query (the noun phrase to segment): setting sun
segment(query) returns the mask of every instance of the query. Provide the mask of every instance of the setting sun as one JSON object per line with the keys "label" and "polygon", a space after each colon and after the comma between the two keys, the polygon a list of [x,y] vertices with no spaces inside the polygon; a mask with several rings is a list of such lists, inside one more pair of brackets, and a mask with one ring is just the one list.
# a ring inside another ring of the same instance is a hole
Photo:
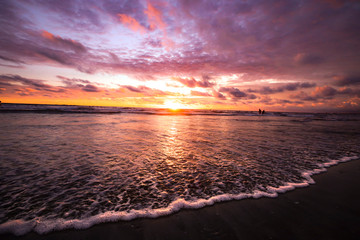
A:
{"label": "setting sun", "polygon": [[179,102],[174,100],[166,100],[163,105],[164,107],[174,111],[181,109],[185,109],[188,107]]}

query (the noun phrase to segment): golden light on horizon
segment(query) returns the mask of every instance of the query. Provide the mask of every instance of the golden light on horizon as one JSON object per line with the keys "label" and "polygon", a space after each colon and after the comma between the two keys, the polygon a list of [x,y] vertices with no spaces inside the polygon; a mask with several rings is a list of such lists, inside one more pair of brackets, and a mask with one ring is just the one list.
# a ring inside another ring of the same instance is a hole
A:
{"label": "golden light on horizon", "polygon": [[176,111],[182,109],[186,109],[189,107],[175,100],[165,100],[163,105],[165,109],[166,108],[169,109],[173,111]]}

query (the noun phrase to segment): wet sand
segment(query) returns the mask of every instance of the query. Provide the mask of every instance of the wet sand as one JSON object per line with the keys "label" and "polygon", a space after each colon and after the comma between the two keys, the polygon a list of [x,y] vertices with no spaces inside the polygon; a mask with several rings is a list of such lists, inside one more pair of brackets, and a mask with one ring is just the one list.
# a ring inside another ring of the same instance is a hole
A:
{"label": "wet sand", "polygon": [[276,198],[247,199],[220,203],[197,210],[183,210],[172,215],[154,219],[139,219],[127,222],[121,222],[100,224],[85,230],[69,230],[54,232],[44,235],[39,235],[34,232],[21,237],[17,237],[8,234],[0,236],[0,239],[115,239],[242,239],[357,239],[360,235],[360,160],[353,161],[340,164],[329,168],[327,172],[312,176],[317,183],[305,188],[300,188],[281,194]]}

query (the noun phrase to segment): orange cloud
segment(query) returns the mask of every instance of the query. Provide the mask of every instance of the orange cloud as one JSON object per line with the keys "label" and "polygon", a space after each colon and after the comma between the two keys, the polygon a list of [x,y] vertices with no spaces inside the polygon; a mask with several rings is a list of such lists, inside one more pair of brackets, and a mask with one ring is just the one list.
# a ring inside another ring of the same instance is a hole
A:
{"label": "orange cloud", "polygon": [[157,28],[160,28],[161,30],[165,30],[166,26],[166,25],[162,19],[162,15],[161,12],[148,2],[147,5],[147,9],[143,12],[147,15],[149,22],[151,31]]}
{"label": "orange cloud", "polygon": [[143,33],[145,32],[145,28],[135,19],[130,16],[129,16],[125,14],[117,14],[117,15],[119,18],[120,22],[126,25],[131,29],[134,31],[140,31],[138,32]]}
{"label": "orange cloud", "polygon": [[43,29],[41,36],[42,34],[42,38],[43,37],[50,40],[55,40],[55,39],[54,35],[44,30]]}
{"label": "orange cloud", "polygon": [[163,33],[163,38],[162,45],[166,47],[168,50],[168,48],[172,48],[174,46],[174,42],[170,39],[167,37],[166,28],[167,26],[163,19],[162,13],[151,4],[148,1],[147,3],[147,9],[143,12],[147,15],[149,24],[150,24],[150,28],[151,30],[160,29]]}

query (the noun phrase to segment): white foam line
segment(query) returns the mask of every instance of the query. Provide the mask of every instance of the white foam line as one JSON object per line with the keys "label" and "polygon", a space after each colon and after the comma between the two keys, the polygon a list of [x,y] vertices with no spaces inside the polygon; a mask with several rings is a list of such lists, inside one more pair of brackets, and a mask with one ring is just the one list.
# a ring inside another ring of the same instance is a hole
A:
{"label": "white foam line", "polygon": [[103,213],[84,219],[64,220],[66,219],[46,220],[36,219],[31,221],[17,220],[9,221],[0,225],[0,234],[7,233],[12,233],[18,236],[23,235],[33,230],[34,231],[40,234],[45,234],[53,231],[73,228],[78,229],[86,229],[94,225],[99,223],[121,221],[129,221],[138,218],[155,218],[171,214],[179,211],[182,209],[196,209],[212,205],[217,202],[221,202],[233,200],[238,200],[248,198],[252,198],[269,197],[273,198],[278,196],[278,193],[282,193],[301,187],[305,187],[316,182],[310,176],[326,171],[326,167],[332,166],[342,162],[358,159],[360,157],[354,156],[352,157],[344,157],[339,160],[333,160],[319,165],[320,168],[305,172],[301,175],[307,180],[301,183],[287,183],[279,187],[268,187],[266,192],[258,190],[251,194],[247,193],[235,194],[225,194],[212,197],[208,199],[202,199],[192,202],[182,199],[178,199],[173,202],[166,208],[156,209],[132,210],[128,212],[120,212],[110,211]]}

